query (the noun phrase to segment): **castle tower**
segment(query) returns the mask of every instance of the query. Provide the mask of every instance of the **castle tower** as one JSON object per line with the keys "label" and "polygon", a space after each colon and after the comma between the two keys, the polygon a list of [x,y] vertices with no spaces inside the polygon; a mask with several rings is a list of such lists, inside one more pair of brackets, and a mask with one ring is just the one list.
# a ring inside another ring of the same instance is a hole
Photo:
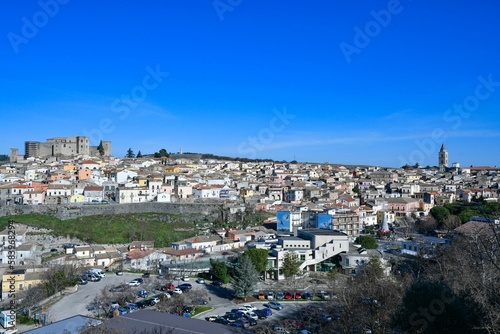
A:
{"label": "castle tower", "polygon": [[448,153],[443,143],[439,152],[438,159],[438,165],[440,168],[441,169],[447,168],[448,166]]}
{"label": "castle tower", "polygon": [[10,151],[9,160],[12,164],[13,163],[17,162],[19,153],[17,148],[11,148]]}

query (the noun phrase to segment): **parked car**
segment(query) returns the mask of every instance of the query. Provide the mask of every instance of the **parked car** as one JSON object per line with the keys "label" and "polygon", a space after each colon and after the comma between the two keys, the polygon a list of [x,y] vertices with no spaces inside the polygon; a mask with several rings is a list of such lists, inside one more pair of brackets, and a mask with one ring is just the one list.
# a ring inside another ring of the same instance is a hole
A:
{"label": "parked car", "polygon": [[293,297],[292,293],[287,291],[287,293],[286,291],[284,297],[286,300],[290,300],[294,298]]}
{"label": "parked car", "polygon": [[127,286],[125,285],[119,285],[114,287],[113,287],[108,290],[111,292],[122,292],[126,290],[127,288]]}
{"label": "parked car", "polygon": [[258,317],[258,319],[266,319],[267,317],[267,312],[264,311],[259,309],[260,310],[255,310],[254,312]]}
{"label": "parked car", "polygon": [[140,302],[135,303],[138,307],[139,309],[143,309],[147,307],[148,306],[146,302],[144,301],[138,301]]}
{"label": "parked car", "polygon": [[86,277],[87,281],[95,282],[99,282],[101,279],[101,277],[95,274],[87,273],[85,277]]}
{"label": "parked car", "polygon": [[148,292],[145,290],[139,290],[138,292],[138,296],[142,298],[144,298],[148,296]]}
{"label": "parked car", "polygon": [[230,313],[226,313],[224,316],[225,319],[231,322],[233,322],[240,319],[241,317],[242,316],[238,314],[233,312],[228,312]]}
{"label": "parked car", "polygon": [[193,304],[198,305],[207,305],[208,303],[209,302],[205,299],[201,298],[196,298],[193,300]]}
{"label": "parked car", "polygon": [[285,296],[282,292],[278,292],[276,295],[276,299],[279,300],[283,300]]}
{"label": "parked car", "polygon": [[222,324],[227,325],[231,322],[223,317],[218,317],[214,322]]}
{"label": "parked car", "polygon": [[188,283],[184,283],[180,285],[179,284],[178,288],[184,291],[184,290],[188,290],[192,289],[192,285]]}
{"label": "parked car", "polygon": [[76,277],[76,283],[79,285],[83,285],[88,284],[88,282],[86,278],[82,277],[78,277],[77,279]]}
{"label": "parked car", "polygon": [[[245,315],[243,318],[248,322],[250,326],[254,326],[258,324],[257,323],[258,318],[256,314],[252,312],[253,313]],[[256,315],[255,316],[255,318],[251,316],[253,315],[250,314]]]}
{"label": "parked car", "polygon": [[214,280],[212,284],[216,286],[222,286],[223,284],[224,283],[220,280]]}
{"label": "parked car", "polygon": [[304,298],[302,299],[310,300],[312,297],[310,293],[306,290],[306,292],[305,290],[302,297]]}
{"label": "parked car", "polygon": [[295,299],[302,299],[302,296],[300,292],[298,291],[296,291],[294,295]]}
{"label": "parked car", "polygon": [[217,315],[211,315],[206,317],[205,316],[205,320],[211,322],[215,322],[218,317],[219,319],[219,316]]}
{"label": "parked car", "polygon": [[267,299],[270,300],[274,300],[274,292],[270,291],[267,293]]}
{"label": "parked car", "polygon": [[319,297],[326,300],[326,299],[330,299],[330,296],[328,292],[321,290],[323,291],[319,291],[318,293],[318,297]]}
{"label": "parked car", "polygon": [[244,304],[243,307],[244,307],[250,311],[255,311],[257,308],[254,306],[250,304]]}
{"label": "parked car", "polygon": [[182,281],[189,281],[190,279],[191,278],[187,275],[185,275],[182,277]]}
{"label": "parked car", "polygon": [[116,270],[116,275],[121,276],[123,275],[123,271],[119,270],[117,272]]}
{"label": "parked car", "polygon": [[172,290],[176,288],[174,284],[172,283],[168,283],[162,287],[161,290],[163,291]]}
{"label": "parked car", "polygon": [[135,278],[134,280],[140,283],[140,284],[144,283],[144,282],[143,278]]}
{"label": "parked car", "polygon": [[87,311],[94,311],[99,309],[102,305],[98,302],[92,302],[87,305]]}
{"label": "parked car", "polygon": [[129,313],[129,309],[126,307],[120,307],[119,309],[118,307],[119,314],[122,315],[127,314]]}
{"label": "parked car", "polygon": [[128,285],[131,286],[139,286],[140,284],[137,280],[133,280],[129,282]]}
{"label": "parked car", "polygon": [[133,311],[138,309],[139,308],[137,304],[135,303],[130,303],[125,306],[129,308],[129,312],[133,312]]}
{"label": "parked car", "polygon": [[199,284],[204,284],[205,282],[206,281],[202,278],[200,278],[195,281]]}
{"label": "parked car", "polygon": [[283,305],[278,302],[272,301],[267,304],[269,308],[278,310],[282,310],[283,309]]}
{"label": "parked car", "polygon": [[243,328],[247,328],[251,325],[247,322],[246,322],[241,319],[237,319],[229,324],[231,326],[239,327]]}
{"label": "parked car", "polygon": [[145,272],[142,276],[142,278],[150,278],[150,273],[149,272]]}
{"label": "parked car", "polygon": [[268,307],[264,308],[261,311],[267,315],[267,316],[271,316],[273,314],[272,310]]}
{"label": "parked car", "polygon": [[156,299],[150,298],[146,299],[143,301],[149,306],[154,306],[157,302],[154,300]]}
{"label": "parked car", "polygon": [[257,314],[253,311],[248,312],[245,316],[251,318],[255,320],[258,320],[259,318]]}
{"label": "parked car", "polygon": [[184,292],[181,290],[182,289],[176,288],[172,290],[172,293],[177,294],[181,294]]}

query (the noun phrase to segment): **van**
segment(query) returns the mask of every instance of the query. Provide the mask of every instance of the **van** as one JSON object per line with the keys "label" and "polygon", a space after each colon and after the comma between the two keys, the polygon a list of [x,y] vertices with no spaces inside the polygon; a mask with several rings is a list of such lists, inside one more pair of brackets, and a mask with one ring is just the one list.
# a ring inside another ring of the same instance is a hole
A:
{"label": "van", "polygon": [[104,278],[106,276],[104,272],[101,269],[93,268],[88,271],[90,273],[92,273],[97,275],[101,278]]}
{"label": "van", "polygon": [[102,278],[98,275],[93,273],[87,273],[86,276],[87,281],[96,282],[100,281],[101,279]]}

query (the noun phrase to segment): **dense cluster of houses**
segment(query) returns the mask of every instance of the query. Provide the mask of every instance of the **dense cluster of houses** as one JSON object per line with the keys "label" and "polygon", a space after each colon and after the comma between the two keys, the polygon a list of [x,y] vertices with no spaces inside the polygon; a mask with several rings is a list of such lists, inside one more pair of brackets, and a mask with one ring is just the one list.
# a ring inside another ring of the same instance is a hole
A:
{"label": "dense cluster of houses", "polygon": [[[188,202],[194,199],[210,199],[225,202],[233,214],[250,209],[267,212],[273,215],[258,228],[209,231],[192,238],[176,242],[169,249],[155,249],[151,242],[139,241],[123,247],[95,245],[73,245],[65,248],[64,253],[50,258],[48,263],[70,263],[86,266],[110,266],[117,263],[136,270],[168,269],[169,265],[189,261],[197,261],[209,253],[230,251],[245,246],[269,249],[269,269],[265,279],[282,279],[281,267],[285,253],[290,250],[296,253],[304,271],[324,270],[333,256],[341,254],[344,265],[349,268],[355,263],[367,263],[369,255],[352,248],[352,243],[367,225],[387,229],[397,218],[425,216],[433,206],[451,203],[457,200],[470,201],[478,197],[490,201],[499,201],[499,167],[474,167],[460,168],[457,163],[452,166],[428,167],[406,166],[402,168],[384,168],[372,166],[340,166],[331,164],[223,161],[187,155],[174,155],[169,158],[116,158],[108,156],[80,156],[64,159],[52,157],[42,159],[31,157],[2,165],[0,169],[0,206],[66,204],[80,205],[97,203],[108,205],[154,202]],[[17,265],[40,264],[36,257],[36,245],[24,242],[22,227],[17,232]],[[408,242],[402,244],[402,252],[409,255],[419,253],[418,248],[425,244],[438,244],[440,240],[427,240],[419,244]],[[5,262],[6,256],[4,244],[1,261]]]}

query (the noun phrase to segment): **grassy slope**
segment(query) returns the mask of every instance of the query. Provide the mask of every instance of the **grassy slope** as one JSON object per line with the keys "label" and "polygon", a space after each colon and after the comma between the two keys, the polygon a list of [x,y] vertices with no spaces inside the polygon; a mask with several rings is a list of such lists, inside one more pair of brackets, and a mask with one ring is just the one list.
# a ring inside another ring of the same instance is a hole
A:
{"label": "grassy slope", "polygon": [[56,236],[66,236],[75,237],[90,243],[103,243],[118,244],[127,243],[133,240],[155,240],[155,247],[166,247],[171,245],[171,243],[194,235],[192,223],[186,222],[186,220],[174,215],[154,213],[141,213],[136,214],[96,215],[97,216],[80,217],[75,219],[63,220],[47,215],[32,214],[0,217],[0,228],[5,228],[10,220],[35,227],[51,229]]}

